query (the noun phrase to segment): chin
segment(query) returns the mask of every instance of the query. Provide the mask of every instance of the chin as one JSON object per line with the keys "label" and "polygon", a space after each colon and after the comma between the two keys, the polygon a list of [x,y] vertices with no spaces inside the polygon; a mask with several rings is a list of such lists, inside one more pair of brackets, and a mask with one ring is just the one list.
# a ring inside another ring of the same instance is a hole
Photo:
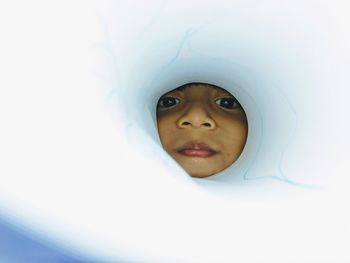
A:
{"label": "chin", "polygon": [[191,177],[196,178],[206,178],[211,176],[213,175],[202,175],[194,174],[190,174]]}
{"label": "chin", "polygon": [[187,171],[187,172],[191,177],[198,178],[204,178],[209,177],[216,174],[218,172],[199,172],[197,171],[193,172]]}
{"label": "chin", "polygon": [[191,177],[198,178],[204,178],[209,177],[215,175],[220,172],[224,169],[222,165],[218,165],[218,163],[214,161],[210,161],[209,163],[207,159],[205,159],[197,158],[199,159],[195,161],[197,162],[189,161],[191,162],[182,162],[178,161],[178,162],[182,167]]}

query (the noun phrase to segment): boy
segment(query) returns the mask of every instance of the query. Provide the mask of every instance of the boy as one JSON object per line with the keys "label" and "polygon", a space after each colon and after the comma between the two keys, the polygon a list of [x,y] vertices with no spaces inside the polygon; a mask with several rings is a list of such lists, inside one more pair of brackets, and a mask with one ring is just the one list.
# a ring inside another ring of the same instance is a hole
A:
{"label": "boy", "polygon": [[165,94],[159,100],[157,106],[157,114],[158,130],[161,142],[165,150],[193,177],[197,177],[201,178],[210,176],[224,170],[237,160],[243,149],[247,138],[248,128],[247,119],[244,111],[239,103],[230,93],[223,89],[213,85],[202,83],[190,83],[184,85]]}

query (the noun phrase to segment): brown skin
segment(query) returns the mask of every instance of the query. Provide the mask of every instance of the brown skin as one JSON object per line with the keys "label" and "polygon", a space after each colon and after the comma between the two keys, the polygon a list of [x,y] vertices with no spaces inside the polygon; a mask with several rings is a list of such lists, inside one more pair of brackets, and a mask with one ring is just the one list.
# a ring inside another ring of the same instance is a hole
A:
{"label": "brown skin", "polygon": [[[230,93],[225,90],[215,86],[207,84],[196,83],[194,84],[189,84],[182,90],[175,89],[163,95],[158,102],[157,109],[157,119],[159,136],[164,149],[193,177],[197,177],[201,178],[213,175],[225,169],[237,160],[241,153],[246,142],[248,130],[247,118],[244,111],[238,102]],[[214,150],[215,154],[207,157],[189,156],[183,155],[177,151],[189,143],[204,143]]]}

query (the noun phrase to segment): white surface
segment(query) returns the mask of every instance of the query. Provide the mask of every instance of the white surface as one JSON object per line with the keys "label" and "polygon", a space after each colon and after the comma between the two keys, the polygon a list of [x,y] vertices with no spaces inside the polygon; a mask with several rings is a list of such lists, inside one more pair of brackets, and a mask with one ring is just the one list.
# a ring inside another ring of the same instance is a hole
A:
{"label": "white surface", "polygon": [[[349,171],[346,161],[349,145],[348,67],[349,61],[348,3],[344,1],[246,1],[66,1],[57,2],[29,1],[15,1],[1,5],[0,28],[1,36],[0,89],[0,157],[0,202],[2,213],[22,227],[77,253],[106,260],[120,259],[150,262],[302,262],[346,262],[350,260],[348,249],[350,231],[347,187]],[[193,81],[201,81],[219,85],[229,90],[239,99],[247,113],[249,122],[249,136],[246,148],[237,164],[209,180],[193,180],[161,149],[155,125],[155,103],[161,94],[182,84]]]}

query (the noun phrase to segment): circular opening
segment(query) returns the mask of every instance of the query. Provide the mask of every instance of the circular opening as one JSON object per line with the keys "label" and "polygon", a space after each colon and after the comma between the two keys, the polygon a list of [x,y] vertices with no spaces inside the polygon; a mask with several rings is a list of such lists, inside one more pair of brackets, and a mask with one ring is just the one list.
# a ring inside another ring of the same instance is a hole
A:
{"label": "circular opening", "polygon": [[163,147],[166,151],[190,176],[195,177],[202,178],[214,175],[224,170],[233,164],[240,156],[246,143],[248,131],[248,124],[245,112],[238,100],[228,91],[220,87],[206,83],[200,83],[199,82],[186,84],[167,92],[160,97],[157,103],[157,124],[159,137]]}

